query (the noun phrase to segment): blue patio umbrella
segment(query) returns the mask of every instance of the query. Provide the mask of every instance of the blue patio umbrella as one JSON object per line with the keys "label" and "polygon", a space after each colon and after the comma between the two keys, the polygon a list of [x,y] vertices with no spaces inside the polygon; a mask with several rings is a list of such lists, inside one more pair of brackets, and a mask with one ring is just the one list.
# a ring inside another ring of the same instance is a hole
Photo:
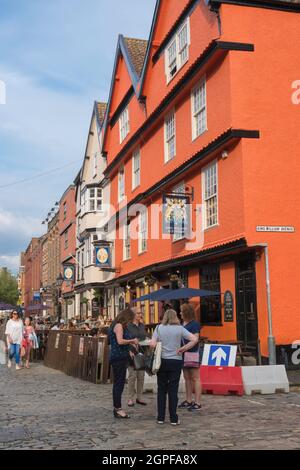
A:
{"label": "blue patio umbrella", "polygon": [[220,295],[220,292],[216,291],[211,291],[202,289],[184,288],[180,288],[178,289],[160,289],[149,294],[140,297],[134,300],[134,302],[148,300],[157,301],[174,300],[179,299],[183,299],[195,297],[202,297]]}
{"label": "blue patio umbrella", "polygon": [[42,310],[46,310],[51,309],[51,307],[47,305],[39,304],[32,304],[25,308],[26,311],[31,311]]}
{"label": "blue patio umbrella", "polygon": [[0,311],[13,310],[17,309],[16,308],[16,307],[10,304],[4,303],[5,302],[0,302]]}

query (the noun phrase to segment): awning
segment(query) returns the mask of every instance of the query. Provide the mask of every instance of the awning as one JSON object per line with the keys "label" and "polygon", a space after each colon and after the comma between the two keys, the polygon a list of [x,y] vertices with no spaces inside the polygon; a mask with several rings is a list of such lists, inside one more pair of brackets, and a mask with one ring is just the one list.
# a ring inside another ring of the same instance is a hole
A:
{"label": "awning", "polygon": [[161,301],[170,300],[183,299],[195,297],[202,297],[220,295],[220,292],[200,289],[186,288],[181,288],[177,289],[160,289],[149,294],[140,297],[133,300],[134,302],[141,301],[149,300],[156,301]]}
{"label": "awning", "polygon": [[4,303],[5,302],[0,302],[0,309],[1,311],[12,310],[17,310],[17,307],[10,304]]}
{"label": "awning", "polygon": [[47,310],[53,308],[51,307],[46,305],[40,304],[33,304],[35,305],[31,305],[25,308],[26,311],[30,311],[43,310]]}

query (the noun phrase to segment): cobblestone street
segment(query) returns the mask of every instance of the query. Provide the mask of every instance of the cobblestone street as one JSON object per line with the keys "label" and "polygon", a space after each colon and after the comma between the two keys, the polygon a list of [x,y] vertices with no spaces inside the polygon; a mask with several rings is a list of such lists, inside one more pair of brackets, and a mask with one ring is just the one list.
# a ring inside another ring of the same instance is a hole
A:
{"label": "cobblestone street", "polygon": [[300,449],[300,426],[299,422],[300,404],[300,394],[294,391],[287,395],[278,395],[243,397],[220,397],[208,395],[203,396],[203,411],[197,415],[184,411],[180,411],[181,426],[174,428],[167,423],[162,427],[155,423],[155,395],[149,392],[145,396],[149,405],[144,408],[135,406],[131,412],[131,419],[127,421],[115,420],[112,415],[111,392],[111,385],[96,385],[78,380],[38,364],[33,364],[31,369],[17,372],[13,369],[9,370],[4,366],[0,366],[1,381],[0,386],[1,401],[0,406],[0,449],[99,449],[103,450],[128,449],[159,449],[163,450],[208,449]]}

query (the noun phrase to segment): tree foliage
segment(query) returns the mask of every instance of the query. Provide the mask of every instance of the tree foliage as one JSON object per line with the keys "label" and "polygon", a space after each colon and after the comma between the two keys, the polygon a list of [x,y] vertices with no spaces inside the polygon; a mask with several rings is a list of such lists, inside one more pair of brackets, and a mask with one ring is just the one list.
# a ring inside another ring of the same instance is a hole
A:
{"label": "tree foliage", "polygon": [[18,286],[17,279],[5,268],[0,268],[0,302],[8,303],[14,305],[16,305],[18,300],[19,295],[18,294]]}

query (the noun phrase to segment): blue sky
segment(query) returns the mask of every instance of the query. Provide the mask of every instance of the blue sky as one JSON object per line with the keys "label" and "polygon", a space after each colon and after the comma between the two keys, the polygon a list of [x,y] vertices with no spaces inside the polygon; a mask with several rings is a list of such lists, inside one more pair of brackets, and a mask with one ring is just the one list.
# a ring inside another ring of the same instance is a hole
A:
{"label": "blue sky", "polygon": [[[147,39],[155,6],[155,0],[53,0],[49,1],[33,0],[0,0],[0,80],[6,85],[6,104],[0,105],[0,266],[7,266],[15,272],[18,265],[19,252],[26,248],[32,236],[42,235],[43,230],[41,222],[74,178],[82,162],[94,100],[107,101],[118,34]],[[70,165],[49,175],[16,185],[13,182],[65,165]]]}

